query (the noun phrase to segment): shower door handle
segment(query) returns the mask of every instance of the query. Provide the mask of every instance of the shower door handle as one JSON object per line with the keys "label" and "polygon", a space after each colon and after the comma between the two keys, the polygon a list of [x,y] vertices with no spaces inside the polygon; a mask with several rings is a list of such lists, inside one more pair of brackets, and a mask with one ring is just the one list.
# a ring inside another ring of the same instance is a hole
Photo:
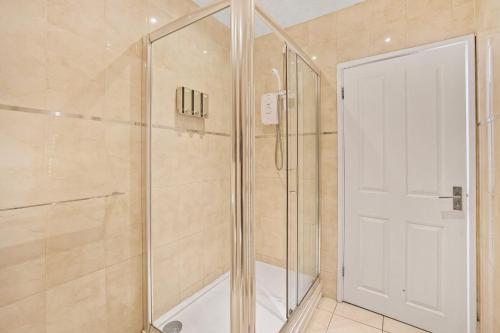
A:
{"label": "shower door handle", "polygon": [[462,199],[463,195],[462,194],[463,192],[462,187],[458,186],[453,186],[453,195],[451,196],[439,196],[438,199],[453,199],[453,210],[456,210],[461,211],[462,209]]}

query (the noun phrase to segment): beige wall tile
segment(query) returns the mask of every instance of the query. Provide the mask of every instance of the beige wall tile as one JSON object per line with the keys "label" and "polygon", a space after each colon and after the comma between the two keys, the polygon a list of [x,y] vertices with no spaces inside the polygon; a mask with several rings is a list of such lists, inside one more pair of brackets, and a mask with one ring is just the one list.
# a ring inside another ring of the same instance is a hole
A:
{"label": "beige wall tile", "polygon": [[[140,121],[141,119],[141,81],[142,45],[139,41],[132,44],[127,43],[127,48],[122,53],[115,56],[115,50],[106,50],[105,59],[113,58],[113,61],[105,68],[104,79],[104,92],[102,116],[107,118]],[[122,31],[131,31],[128,29],[122,29]]]}
{"label": "beige wall tile", "polygon": [[0,306],[5,306],[23,298],[37,293],[43,291],[45,286],[45,276],[44,272],[45,264],[45,260],[43,246],[43,242],[39,241],[35,241],[21,245],[0,249],[0,255],[2,259],[0,262]]}
{"label": "beige wall tile", "polygon": [[370,20],[378,22],[388,22],[399,21],[405,18],[407,11],[407,6],[405,1],[383,0],[368,0],[367,4],[370,15]]}
{"label": "beige wall tile", "polygon": [[46,333],[46,304],[45,293],[43,292],[10,304],[6,306],[0,307],[0,325],[2,328],[2,332],[9,333],[16,333],[20,332],[33,333]]}
{"label": "beige wall tile", "polygon": [[142,288],[141,284],[142,276],[142,256],[135,256],[120,263],[106,268],[105,272],[106,278],[106,304],[107,326],[107,332],[114,332],[119,333],[128,332],[132,333],[141,331],[142,327]]}
{"label": "beige wall tile", "polygon": [[478,30],[481,32],[497,29],[500,27],[499,19],[500,15],[500,5],[497,0],[477,0],[477,10],[479,18],[478,23]]}
{"label": "beige wall tile", "polygon": [[368,52],[370,43],[370,32],[368,29],[357,31],[355,38],[351,37],[347,37],[343,35],[339,35],[336,48],[337,50],[337,60],[339,63],[354,59],[361,58],[366,56]]}
{"label": "beige wall tile", "polygon": [[104,270],[100,270],[49,290],[46,293],[47,311],[46,309],[47,333],[71,332],[80,333],[96,332],[100,331],[107,326],[106,305],[106,279]]}
{"label": "beige wall tile", "polygon": [[204,268],[203,262],[204,258],[203,257],[204,249],[200,246],[193,246],[197,244],[203,244],[204,234],[200,232],[189,236],[178,241],[177,246],[177,252],[179,263],[179,284],[182,298],[186,298],[203,286]]}
{"label": "beige wall tile", "polygon": [[214,221],[210,221],[203,233],[202,246],[204,250],[203,253],[203,283],[205,286],[228,271],[230,259],[231,237],[230,224],[225,221],[229,220],[227,216],[221,216],[217,215],[213,217]]}
{"label": "beige wall tile", "polygon": [[[0,212],[0,250],[8,249],[17,246],[23,246],[27,244],[33,244],[38,241],[44,240],[46,228],[45,224],[48,210],[47,207],[34,207],[25,209],[9,210]],[[4,257],[0,257],[0,262],[7,260],[8,256]]]}
{"label": "beige wall tile", "polygon": [[104,233],[105,199],[94,199],[52,206],[48,217],[47,228],[47,236],[45,248],[46,256],[46,270],[47,284],[49,288],[78,278],[103,268],[105,264]]}
{"label": "beige wall tile", "polygon": [[363,31],[370,29],[369,23],[370,23],[369,19],[370,13],[368,6],[364,3],[362,3],[343,9],[336,13],[337,22],[337,37],[341,37],[344,39],[352,39],[356,40]]}
{"label": "beige wall tile", "polygon": [[319,44],[327,44],[333,42],[337,39],[338,32],[337,31],[337,19],[336,14],[332,13],[317,18],[313,20],[306,22],[308,29],[308,46],[311,46]]}
{"label": "beige wall tile", "polygon": [[[39,1],[23,0],[19,1],[1,1],[0,6],[0,12],[2,16],[0,23],[0,38],[2,42],[2,53],[0,58],[3,64],[0,68],[0,99],[1,103],[41,108],[45,107],[47,95],[47,70],[46,65],[47,57],[45,51],[47,25],[45,20],[46,8],[46,1]],[[20,11],[24,14],[19,15]]]}
{"label": "beige wall tile", "polygon": [[44,249],[45,221],[47,217],[47,211],[45,207],[35,208],[1,212],[0,215],[0,306],[6,306],[14,302],[43,291],[45,288],[45,253]]}
{"label": "beige wall tile", "polygon": [[407,14],[408,19],[416,19],[423,18],[431,16],[438,16],[442,14],[449,14],[451,10],[452,2],[447,0],[426,0],[416,1],[406,0]]}
{"label": "beige wall tile", "polygon": [[50,287],[81,277],[104,267],[105,263],[103,236],[103,228],[95,228],[55,237],[48,238],[46,250],[47,256],[46,268],[47,284]]}
{"label": "beige wall tile", "polygon": [[374,24],[370,30],[370,49],[372,54],[378,54],[402,49],[406,47],[406,40],[407,22],[401,18],[399,20],[395,20],[388,23],[384,22]]}
{"label": "beige wall tile", "polygon": [[129,216],[130,204],[126,196],[117,196],[106,198],[106,210],[104,220],[104,225],[106,261],[106,266],[113,265],[129,258],[136,257],[142,253],[142,225],[141,220]]}
{"label": "beige wall tile", "polygon": [[9,191],[0,191],[0,206],[3,208],[11,208],[33,204],[47,202],[47,193],[39,189],[46,189],[49,185],[49,178],[47,172],[47,163],[45,151],[45,127],[47,120],[45,116],[17,113],[10,111],[0,110],[0,151],[3,157],[2,162],[2,172],[0,172],[0,182],[2,186],[9,189]]}
{"label": "beige wall tile", "polygon": [[177,253],[177,243],[168,244],[152,250],[153,262],[154,269],[153,274],[153,281],[161,281],[161,283],[156,283],[152,286],[154,294],[153,313],[153,318],[158,318],[180,302],[181,302],[180,277],[178,273],[180,268]]}

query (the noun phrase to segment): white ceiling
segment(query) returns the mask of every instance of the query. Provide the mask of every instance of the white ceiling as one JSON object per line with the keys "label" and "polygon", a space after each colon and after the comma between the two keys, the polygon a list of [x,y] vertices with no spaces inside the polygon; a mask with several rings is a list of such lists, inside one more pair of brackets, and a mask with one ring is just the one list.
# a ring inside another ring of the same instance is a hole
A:
{"label": "white ceiling", "polygon": [[[365,0],[256,0],[259,5],[283,27],[289,27],[338,10],[361,2]],[[229,9],[217,14],[218,19],[229,27]],[[262,23],[256,22],[256,34],[259,36],[271,32]],[[215,0],[194,0],[198,5],[203,6]]]}

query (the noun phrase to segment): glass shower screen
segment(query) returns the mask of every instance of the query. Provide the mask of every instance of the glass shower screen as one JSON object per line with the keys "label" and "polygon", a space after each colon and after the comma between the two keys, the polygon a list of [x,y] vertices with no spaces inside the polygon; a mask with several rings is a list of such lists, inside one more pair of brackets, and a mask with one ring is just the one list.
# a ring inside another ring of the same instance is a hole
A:
{"label": "glass shower screen", "polygon": [[149,172],[150,176],[150,202],[151,304],[153,325],[160,331],[170,332],[177,327],[182,327],[182,332],[229,332],[231,243],[230,189],[231,141],[231,104],[226,102],[231,100],[230,29],[220,18],[229,17],[229,8],[169,34],[153,42],[151,48],[151,115]]}

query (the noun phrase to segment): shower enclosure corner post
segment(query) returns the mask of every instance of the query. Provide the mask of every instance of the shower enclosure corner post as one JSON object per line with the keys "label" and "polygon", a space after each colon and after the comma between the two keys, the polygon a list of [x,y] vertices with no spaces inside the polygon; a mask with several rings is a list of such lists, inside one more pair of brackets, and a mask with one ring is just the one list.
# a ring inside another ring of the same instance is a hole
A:
{"label": "shower enclosure corner post", "polygon": [[255,11],[255,0],[231,0],[231,51],[232,73],[232,106],[233,110],[232,127],[232,136],[231,201],[231,214],[233,226],[231,285],[231,333],[255,333],[255,290],[256,286],[255,277],[254,220],[254,198],[255,170],[254,161],[255,139],[254,104],[254,84],[253,71],[254,49]]}
{"label": "shower enclosure corner post", "polygon": [[149,333],[153,331],[152,325],[152,307],[151,264],[151,254],[150,250],[151,236],[150,203],[150,170],[151,134],[151,65],[152,43],[149,35],[142,37],[142,71],[141,94],[142,98],[141,103],[141,132],[142,141],[141,152],[142,157],[141,176],[141,183],[142,191],[141,204],[143,213],[143,233],[142,237],[143,251],[143,314],[143,333]]}

